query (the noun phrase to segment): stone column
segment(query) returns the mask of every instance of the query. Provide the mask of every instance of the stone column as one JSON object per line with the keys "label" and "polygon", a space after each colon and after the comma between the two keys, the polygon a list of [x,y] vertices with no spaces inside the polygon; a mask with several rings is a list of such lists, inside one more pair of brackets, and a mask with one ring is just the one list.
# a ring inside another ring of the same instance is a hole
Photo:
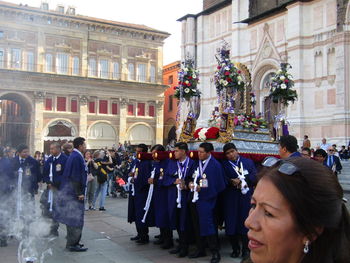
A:
{"label": "stone column", "polygon": [[163,144],[163,136],[164,118],[164,109],[163,104],[164,106],[164,101],[157,101],[156,106],[156,130],[155,128],[156,134],[155,138],[156,144]]}
{"label": "stone column", "polygon": [[122,98],[120,102],[120,108],[119,119],[120,117],[119,124],[119,141],[122,143],[124,143],[124,141],[127,141],[127,100],[126,98]]}
{"label": "stone column", "polygon": [[44,148],[43,127],[43,118],[44,104],[45,92],[35,92],[34,95],[34,133],[33,131],[34,137],[34,148],[30,150],[34,151],[38,151],[43,152]]}
{"label": "stone column", "polygon": [[88,104],[88,98],[85,96],[81,96],[79,97],[80,111],[79,109],[80,115],[79,132],[78,131],[79,136],[84,137],[86,140],[87,138],[87,119],[88,107],[87,102]]}

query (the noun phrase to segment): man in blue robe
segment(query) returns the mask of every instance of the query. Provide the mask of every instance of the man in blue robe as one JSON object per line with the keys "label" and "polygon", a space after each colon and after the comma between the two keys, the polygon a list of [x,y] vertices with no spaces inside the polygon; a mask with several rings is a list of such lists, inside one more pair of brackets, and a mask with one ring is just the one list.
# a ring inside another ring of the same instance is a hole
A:
{"label": "man in blue robe", "polygon": [[226,188],[222,165],[210,154],[214,149],[212,143],[201,143],[198,150],[198,156],[199,158],[197,168],[193,176],[192,182],[189,183],[189,188],[191,189],[192,193],[189,201],[192,220],[195,232],[197,250],[188,257],[193,258],[197,258],[206,256],[204,239],[205,241],[205,238],[212,254],[211,263],[218,263],[221,259],[219,251],[219,246],[217,229],[217,225],[214,214],[218,195]]}
{"label": "man in blue robe", "polygon": [[63,174],[68,157],[61,151],[61,147],[59,143],[55,142],[50,145],[50,157],[46,161],[44,165],[43,174],[43,182],[47,184],[47,188],[42,195],[41,200],[41,204],[42,212],[44,217],[52,219],[52,222],[50,230],[49,236],[58,236],[59,223],[52,218],[52,213],[56,208],[55,204],[57,197],[61,192],[58,191],[62,182]]}
{"label": "man in blue robe", "polygon": [[[248,240],[247,234],[248,230],[245,226],[244,223],[249,214],[251,198],[253,193],[253,188],[256,182],[256,169],[252,160],[240,156],[235,145],[232,143],[228,143],[224,146],[223,151],[226,156],[226,160],[223,161],[223,166],[227,183],[227,186],[223,194],[223,205],[226,235],[229,236],[233,251],[231,257],[236,258],[242,255],[243,259],[249,257]],[[242,249],[240,245],[240,238],[242,243]]]}
{"label": "man in blue robe", "polygon": [[[141,160],[136,163],[135,171],[134,176],[134,193],[135,221],[137,233],[137,237],[133,238],[138,244],[145,244],[149,243],[149,231],[148,227],[154,226],[154,215],[151,211],[147,216],[145,222],[142,222],[145,212],[144,208],[145,208],[149,187],[148,179],[150,176],[152,168],[152,160]],[[137,146],[139,152],[147,152],[148,148],[145,144],[141,144]]]}
{"label": "man in blue robe", "polygon": [[154,210],[155,226],[160,229],[160,235],[158,240],[153,243],[157,245],[162,245],[161,248],[164,249],[170,249],[173,245],[173,238],[172,231],[170,227],[170,223],[168,211],[168,191],[167,187],[163,185],[164,176],[166,172],[169,160],[167,154],[167,159],[162,160],[158,160],[155,155],[159,154],[156,152],[165,152],[165,149],[162,145],[158,144],[151,147],[151,152],[154,157],[154,161],[152,163],[152,174],[154,170],[154,178],[149,178],[148,183],[154,187],[151,206]]}
{"label": "man in blue robe", "polygon": [[281,136],[279,142],[279,153],[281,158],[284,159],[290,158],[301,157],[301,155],[299,151],[298,150],[298,145],[297,140],[294,136],[290,135],[284,135],[286,136]]}
{"label": "man in blue robe", "polygon": [[80,242],[84,223],[84,202],[87,177],[87,169],[83,155],[85,153],[86,149],[85,139],[81,137],[76,137],[73,142],[74,149],[66,162],[66,164],[60,185],[58,190],[62,193],[58,197],[56,208],[53,214],[53,219],[66,225],[67,229],[67,240],[66,247],[69,251],[76,252],[83,252],[87,250]]}
{"label": "man in blue robe", "polygon": [[9,220],[12,220],[9,211],[11,208],[11,205],[9,209],[9,204],[11,204],[11,199],[14,187],[14,182],[13,182],[11,162],[10,159],[4,156],[4,149],[0,146],[0,247],[7,247],[7,241],[8,231],[7,227]]}
{"label": "man in blue robe", "polygon": [[188,202],[189,190],[187,186],[191,180],[196,166],[195,162],[187,156],[188,146],[185,142],[176,143],[174,154],[175,160],[170,160],[163,180],[163,185],[168,187],[168,210],[171,230],[177,230],[179,238],[179,246],[173,250],[170,251],[171,254],[178,254],[179,258],[186,257],[188,254],[190,224],[190,215],[187,202]]}

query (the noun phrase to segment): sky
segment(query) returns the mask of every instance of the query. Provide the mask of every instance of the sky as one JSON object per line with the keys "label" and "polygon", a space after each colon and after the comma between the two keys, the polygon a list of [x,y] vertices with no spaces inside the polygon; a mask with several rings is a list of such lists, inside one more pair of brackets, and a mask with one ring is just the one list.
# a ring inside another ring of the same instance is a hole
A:
{"label": "sky", "polygon": [[[197,14],[202,10],[202,0],[178,0],[174,1],[166,0],[95,0],[46,0],[49,4],[49,9],[55,9],[58,3],[67,6],[75,6],[77,14],[83,15],[116,21],[132,23],[145,25],[172,34],[169,38],[165,40],[164,51],[164,65],[168,64],[181,59],[181,53],[180,49],[181,39],[181,23],[175,20],[189,13]],[[27,4],[33,7],[40,7],[42,0],[3,0],[5,1],[23,5]]]}

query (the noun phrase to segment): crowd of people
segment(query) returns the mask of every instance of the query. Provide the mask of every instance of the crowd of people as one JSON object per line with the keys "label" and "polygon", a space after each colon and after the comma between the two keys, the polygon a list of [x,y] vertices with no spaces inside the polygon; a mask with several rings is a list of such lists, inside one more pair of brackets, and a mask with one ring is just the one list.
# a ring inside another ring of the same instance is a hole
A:
{"label": "crowd of people", "polygon": [[[221,261],[219,231],[224,230],[230,241],[232,249],[231,258],[243,257],[242,262],[267,263],[273,262],[332,263],[350,262],[350,218],[337,177],[342,168],[334,146],[324,143],[313,152],[305,141],[299,152],[296,137],[290,135],[279,138],[279,156],[269,156],[257,163],[241,154],[233,143],[224,144],[221,154],[214,152],[213,144],[206,142],[201,143],[196,151],[190,154],[188,146],[184,141],[174,144],[170,153],[161,145],[154,145],[150,150],[146,144],[138,144],[135,155],[120,149],[87,151],[84,138],[78,137],[70,144],[61,145],[57,143],[50,144],[50,156],[36,155],[30,158],[28,146],[19,145],[16,152],[6,149],[0,151],[0,199],[19,191],[28,197],[25,202],[33,202],[40,181],[48,185],[40,199],[43,215],[52,221],[49,236],[58,236],[59,223],[67,225],[67,249],[73,252],[83,252],[88,249],[80,242],[84,223],[84,210],[95,210],[99,198],[98,210],[105,211],[105,199],[107,194],[128,197],[128,222],[136,225],[136,235],[130,239],[139,245],[150,243],[149,227],[158,227],[159,233],[154,243],[177,257],[201,258],[206,256],[208,248],[211,254],[210,263],[216,263]],[[10,218],[0,218],[0,246],[6,246],[6,221]],[[174,230],[178,235],[178,243],[174,239]]]}

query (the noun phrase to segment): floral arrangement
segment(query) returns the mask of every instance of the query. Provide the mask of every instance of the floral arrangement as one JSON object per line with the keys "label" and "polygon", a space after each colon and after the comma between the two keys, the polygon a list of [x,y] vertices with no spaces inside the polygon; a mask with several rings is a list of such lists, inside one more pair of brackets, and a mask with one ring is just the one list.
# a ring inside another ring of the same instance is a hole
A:
{"label": "floral arrangement", "polygon": [[235,67],[234,62],[230,60],[230,51],[227,47],[226,43],[222,48],[218,50],[216,57],[218,64],[217,69],[215,73],[214,80],[218,95],[219,95],[221,91],[226,89],[231,94],[237,91],[245,90],[244,89],[245,84],[241,75],[241,71]]}
{"label": "floral arrangement", "polygon": [[220,132],[219,128],[215,127],[212,127],[208,128],[200,128],[196,130],[194,134],[194,138],[197,140],[199,140],[203,141],[212,139],[214,140],[218,138],[219,136],[219,132]]}
{"label": "floral arrangement", "polygon": [[257,116],[254,112],[250,114],[248,114],[235,116],[234,122],[235,126],[242,126],[243,128],[250,129],[256,132],[257,131],[260,129],[264,129],[267,128],[267,123],[262,116],[260,112]]}
{"label": "floral arrangement", "polygon": [[297,93],[293,88],[294,87],[294,83],[292,75],[288,73],[288,70],[292,68],[290,64],[288,63],[281,63],[281,67],[274,75],[271,79],[271,85],[269,97],[272,98],[273,103],[277,103],[281,102],[283,105],[288,106],[289,102],[290,102],[294,103],[297,98],[298,98]]}
{"label": "floral arrangement", "polygon": [[178,99],[180,100],[183,98],[188,101],[193,97],[200,97],[200,92],[197,87],[197,86],[199,82],[199,71],[194,68],[194,61],[192,58],[188,58],[182,63],[182,67],[178,74],[178,86],[174,88],[175,92],[174,96]]}

